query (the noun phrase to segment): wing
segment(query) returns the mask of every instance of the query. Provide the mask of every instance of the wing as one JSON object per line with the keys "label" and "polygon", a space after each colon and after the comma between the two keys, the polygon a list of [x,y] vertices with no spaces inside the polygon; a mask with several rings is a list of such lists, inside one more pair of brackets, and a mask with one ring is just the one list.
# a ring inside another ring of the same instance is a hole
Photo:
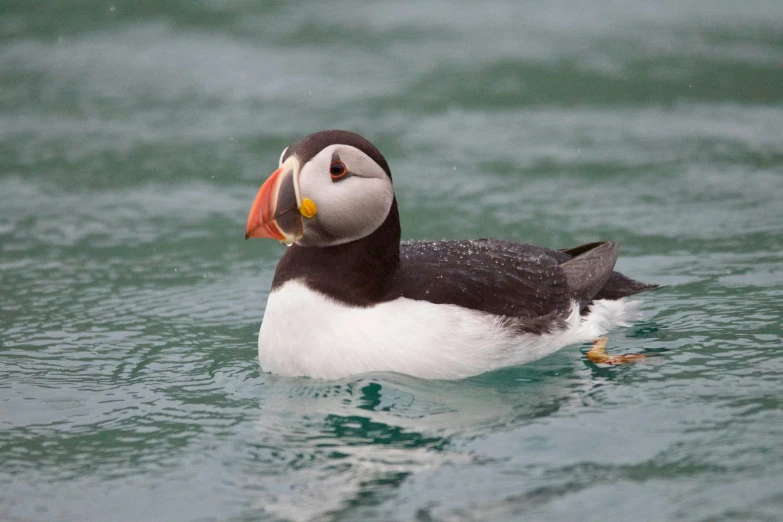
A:
{"label": "wing", "polygon": [[573,300],[585,305],[613,281],[633,281],[612,271],[617,257],[617,249],[615,243],[594,243],[566,251],[556,251],[530,245],[490,239],[478,240],[430,242],[406,242],[401,244],[401,263],[394,285],[394,295],[441,304],[452,304],[504,317],[520,330],[541,333],[549,330],[568,315]]}
{"label": "wing", "polygon": [[522,318],[534,318],[569,309],[571,296],[566,273],[558,262],[559,252],[529,245],[489,239],[485,240],[427,242],[406,242],[401,245],[401,263],[394,286],[400,296],[443,304],[453,304],[498,315]]}

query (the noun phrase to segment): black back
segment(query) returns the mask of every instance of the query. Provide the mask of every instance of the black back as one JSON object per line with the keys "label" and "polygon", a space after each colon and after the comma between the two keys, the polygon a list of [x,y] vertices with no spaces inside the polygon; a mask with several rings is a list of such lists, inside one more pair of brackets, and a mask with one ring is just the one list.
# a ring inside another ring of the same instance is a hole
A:
{"label": "black back", "polygon": [[492,239],[479,240],[424,242],[406,242],[401,245],[401,261],[389,299],[400,297],[430,301],[437,304],[451,304],[503,317],[522,332],[546,333],[567,317],[573,300],[585,309],[593,299],[615,299],[655,288],[629,279],[612,270],[617,256],[615,243],[594,243],[577,247],[579,256],[574,257],[567,251],[557,251],[530,245]]}
{"label": "black back", "polygon": [[439,304],[453,304],[498,315],[523,318],[538,317],[559,309],[567,309],[570,303],[566,275],[550,252],[543,248],[491,239],[475,240],[427,242],[407,242],[402,244],[400,266],[395,275],[394,293],[390,297],[405,297],[430,301]]}

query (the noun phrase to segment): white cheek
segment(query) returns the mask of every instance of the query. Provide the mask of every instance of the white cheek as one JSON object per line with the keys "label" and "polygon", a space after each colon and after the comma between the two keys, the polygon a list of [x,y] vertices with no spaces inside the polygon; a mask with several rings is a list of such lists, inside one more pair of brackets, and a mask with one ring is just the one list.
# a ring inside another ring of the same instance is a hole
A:
{"label": "white cheek", "polygon": [[[362,152],[349,146],[340,145],[327,147],[304,165],[300,171],[299,184],[302,198],[310,198],[316,204],[317,212],[313,218],[305,221],[305,236],[301,244],[325,246],[348,242],[367,236],[377,229],[385,220],[390,210],[394,196],[391,181],[381,167]],[[337,152],[353,174],[340,181],[333,181],[328,173],[334,152]]]}
{"label": "white cheek", "polygon": [[384,180],[373,178],[362,178],[354,177],[334,184],[333,188],[324,200],[324,217],[339,216],[340,219],[351,222],[359,229],[365,228],[368,223],[376,223],[372,230],[376,228],[385,220],[391,205],[393,193],[390,183]]}
{"label": "white cheek", "polygon": [[313,199],[316,203],[318,211],[315,218],[320,226],[329,234],[338,238],[340,242],[347,242],[369,235],[381,225],[387,217],[393,198],[393,192],[390,182],[384,179],[351,177],[339,182],[332,182],[330,178],[326,184],[320,184],[311,192],[303,186],[303,195],[318,194]]}

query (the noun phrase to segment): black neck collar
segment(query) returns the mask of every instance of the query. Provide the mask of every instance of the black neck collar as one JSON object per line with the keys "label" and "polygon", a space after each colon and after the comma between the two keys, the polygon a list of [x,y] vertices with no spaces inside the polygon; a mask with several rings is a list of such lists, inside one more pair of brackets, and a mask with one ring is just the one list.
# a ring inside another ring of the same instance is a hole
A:
{"label": "black neck collar", "polygon": [[344,244],[327,247],[305,247],[294,245],[288,248],[278,263],[272,286],[273,291],[289,280],[299,280],[304,282],[307,286],[336,300],[355,306],[367,306],[380,302],[390,289],[400,262],[400,246],[401,232],[396,197],[392,203],[388,216],[382,225],[367,237]]}

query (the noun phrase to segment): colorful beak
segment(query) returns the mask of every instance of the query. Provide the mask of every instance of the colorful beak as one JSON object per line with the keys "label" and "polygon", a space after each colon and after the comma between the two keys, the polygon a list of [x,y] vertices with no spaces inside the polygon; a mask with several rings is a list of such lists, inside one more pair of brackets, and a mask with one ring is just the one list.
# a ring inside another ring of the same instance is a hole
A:
{"label": "colorful beak", "polygon": [[301,215],[299,210],[298,195],[294,168],[290,165],[284,165],[276,170],[261,187],[250,209],[246,229],[246,238],[269,238],[278,240],[287,244],[291,244],[301,238],[303,233]]}

